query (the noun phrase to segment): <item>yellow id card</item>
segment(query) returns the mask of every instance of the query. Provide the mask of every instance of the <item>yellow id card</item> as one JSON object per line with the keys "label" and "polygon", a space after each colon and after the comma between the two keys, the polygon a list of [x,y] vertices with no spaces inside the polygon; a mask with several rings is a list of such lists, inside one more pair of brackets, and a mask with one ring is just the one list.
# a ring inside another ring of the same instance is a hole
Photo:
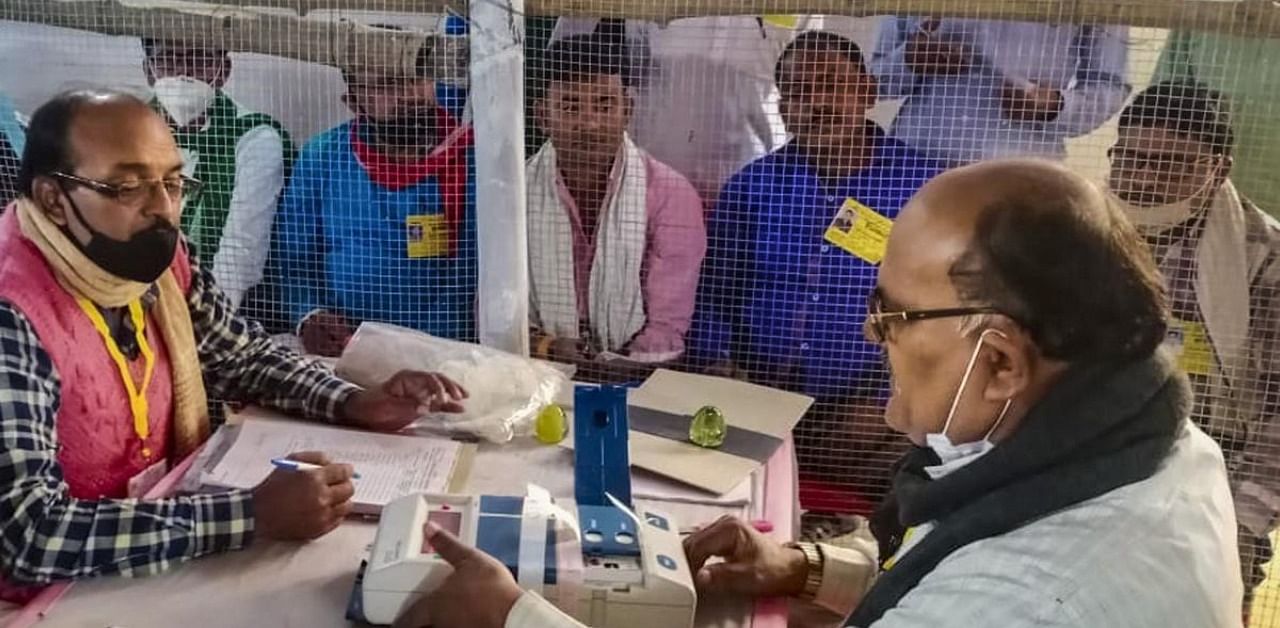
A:
{"label": "yellow id card", "polygon": [[890,219],[852,198],[848,198],[844,202],[832,223],[825,232],[825,240],[854,255],[872,264],[878,264],[884,257],[889,236],[893,223]]}
{"label": "yellow id card", "polygon": [[764,22],[781,28],[792,29],[797,29],[799,22],[799,15],[776,14],[768,14],[760,16]]}
{"label": "yellow id card", "polygon": [[413,259],[445,256],[448,251],[448,231],[442,214],[434,215],[415,215],[406,217],[407,257]]}
{"label": "yellow id card", "polygon": [[1168,339],[1178,357],[1178,367],[1187,374],[1207,376],[1211,373],[1214,360],[1213,350],[1205,327],[1202,323],[1183,321],[1174,319],[1169,322]]}

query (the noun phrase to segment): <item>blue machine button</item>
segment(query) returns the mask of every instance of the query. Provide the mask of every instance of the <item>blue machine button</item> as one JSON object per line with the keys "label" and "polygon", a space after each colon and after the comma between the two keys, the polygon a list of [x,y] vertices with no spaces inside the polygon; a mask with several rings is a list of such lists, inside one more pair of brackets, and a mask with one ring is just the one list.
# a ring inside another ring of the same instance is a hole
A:
{"label": "blue machine button", "polygon": [[664,568],[674,571],[677,569],[677,564],[673,559],[666,555],[659,554],[657,557],[657,563]]}

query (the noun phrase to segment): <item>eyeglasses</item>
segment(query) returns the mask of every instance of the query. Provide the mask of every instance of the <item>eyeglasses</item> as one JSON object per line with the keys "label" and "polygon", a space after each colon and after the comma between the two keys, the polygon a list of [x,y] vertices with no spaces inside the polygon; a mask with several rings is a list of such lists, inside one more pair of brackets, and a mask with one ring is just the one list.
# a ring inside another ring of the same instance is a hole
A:
{"label": "eyeglasses", "polygon": [[996,314],[1001,312],[993,306],[978,306],[951,308],[911,310],[903,310],[887,312],[883,311],[883,298],[878,289],[873,293],[869,302],[869,310],[864,325],[863,332],[868,341],[877,344],[884,344],[888,336],[889,323],[897,321],[910,322],[933,319],[967,316],[981,314]]}
{"label": "eyeglasses", "polygon": [[1179,178],[1191,175],[1195,167],[1217,160],[1217,156],[1208,155],[1192,156],[1175,153],[1148,152],[1113,146],[1107,150],[1107,155],[1113,166],[1129,171],[1145,169],[1159,176],[1167,178]]}
{"label": "eyeglasses", "polygon": [[63,172],[52,172],[51,176],[86,187],[125,206],[133,208],[140,207],[155,194],[158,188],[163,188],[169,201],[176,201],[186,197],[196,197],[205,186],[201,181],[184,175],[155,180],[139,180],[116,184],[81,177]]}

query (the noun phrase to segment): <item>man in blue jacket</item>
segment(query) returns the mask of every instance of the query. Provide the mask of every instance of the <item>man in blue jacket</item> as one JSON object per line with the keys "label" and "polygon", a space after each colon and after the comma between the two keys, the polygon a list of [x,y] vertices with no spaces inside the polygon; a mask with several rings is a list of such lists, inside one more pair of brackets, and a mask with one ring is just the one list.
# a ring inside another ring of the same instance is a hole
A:
{"label": "man in blue jacket", "polygon": [[360,321],[373,320],[406,326],[439,336],[464,340],[473,338],[477,262],[474,213],[474,171],[471,129],[463,126],[438,102],[434,80],[388,75],[373,67],[344,71],[347,88],[344,100],[356,117],[309,140],[298,159],[278,215],[275,241],[284,304],[309,354],[338,355]]}

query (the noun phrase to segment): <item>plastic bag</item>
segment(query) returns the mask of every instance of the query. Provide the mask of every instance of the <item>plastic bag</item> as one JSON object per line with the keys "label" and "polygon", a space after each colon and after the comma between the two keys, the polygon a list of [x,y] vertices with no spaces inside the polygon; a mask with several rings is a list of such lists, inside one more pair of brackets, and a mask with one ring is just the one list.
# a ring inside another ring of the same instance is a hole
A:
{"label": "plastic bag", "polygon": [[362,324],[347,345],[336,367],[336,374],[363,387],[377,387],[401,370],[416,370],[442,373],[460,384],[469,394],[463,413],[431,413],[423,416],[409,428],[467,433],[497,443],[507,442],[517,435],[526,435],[531,432],[536,415],[546,405],[554,402],[561,390],[570,384],[568,378],[550,365],[488,347],[435,337],[421,332],[392,325],[366,322]]}

